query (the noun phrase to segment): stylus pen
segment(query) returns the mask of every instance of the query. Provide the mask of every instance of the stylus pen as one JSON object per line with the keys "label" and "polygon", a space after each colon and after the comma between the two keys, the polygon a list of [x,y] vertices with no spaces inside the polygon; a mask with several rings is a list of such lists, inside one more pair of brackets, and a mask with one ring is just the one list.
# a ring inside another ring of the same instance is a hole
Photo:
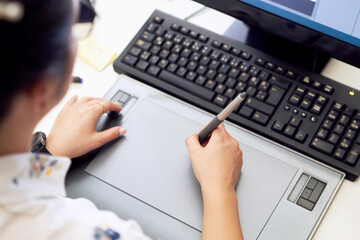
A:
{"label": "stylus pen", "polygon": [[244,100],[246,96],[246,92],[244,92],[240,94],[222,110],[213,120],[209,122],[203,130],[198,134],[199,136],[199,142],[202,144],[211,133],[219,126],[234,109]]}

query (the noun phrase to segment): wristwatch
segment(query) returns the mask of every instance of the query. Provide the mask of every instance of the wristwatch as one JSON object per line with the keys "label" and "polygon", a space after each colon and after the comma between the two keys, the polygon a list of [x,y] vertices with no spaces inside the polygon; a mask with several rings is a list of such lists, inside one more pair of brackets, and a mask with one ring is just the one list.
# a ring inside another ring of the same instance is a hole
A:
{"label": "wristwatch", "polygon": [[39,131],[33,134],[31,150],[32,153],[43,153],[51,155],[51,154],[46,148],[46,137],[45,133]]}

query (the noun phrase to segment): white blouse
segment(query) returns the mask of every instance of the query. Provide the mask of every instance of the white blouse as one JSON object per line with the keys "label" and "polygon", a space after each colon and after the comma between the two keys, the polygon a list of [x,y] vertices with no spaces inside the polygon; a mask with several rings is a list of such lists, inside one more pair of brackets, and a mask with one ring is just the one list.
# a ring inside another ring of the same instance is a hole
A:
{"label": "white blouse", "polygon": [[126,221],[121,219],[111,212],[107,211],[101,211],[90,201],[86,199],[72,199],[66,198],[65,185],[64,187],[65,177],[71,162],[68,158],[60,157],[53,157],[48,155],[25,153],[3,156],[0,157],[0,239],[38,239],[36,240],[49,239],[53,240],[60,239],[68,239],[121,240],[147,240],[151,238],[144,235],[138,224],[133,220]]}

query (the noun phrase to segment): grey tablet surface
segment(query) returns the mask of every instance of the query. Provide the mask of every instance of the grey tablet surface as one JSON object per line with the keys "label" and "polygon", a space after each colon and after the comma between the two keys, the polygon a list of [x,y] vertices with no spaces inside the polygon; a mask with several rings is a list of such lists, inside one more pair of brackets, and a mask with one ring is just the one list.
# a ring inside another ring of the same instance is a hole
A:
{"label": "grey tablet surface", "polygon": [[[167,214],[199,230],[202,228],[202,201],[200,187],[193,173],[184,140],[190,133],[199,131],[202,125],[190,119],[191,116],[183,116],[171,110],[158,105],[150,100],[143,99],[138,101],[135,107],[121,124],[128,129],[126,136],[105,147],[89,165],[86,169],[88,173]],[[244,144],[243,139],[239,141],[244,154],[243,158],[244,162],[237,191],[243,231],[246,239],[254,239],[258,236],[285,192],[297,171],[296,167],[275,158],[259,150]]]}

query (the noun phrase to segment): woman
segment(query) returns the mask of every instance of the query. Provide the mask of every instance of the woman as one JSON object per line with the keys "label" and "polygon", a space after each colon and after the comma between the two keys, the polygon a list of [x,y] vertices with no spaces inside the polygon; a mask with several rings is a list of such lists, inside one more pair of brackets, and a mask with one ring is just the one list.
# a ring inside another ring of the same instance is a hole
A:
{"label": "woman", "polygon": [[[33,130],[42,117],[48,112],[62,99],[70,85],[77,45],[72,32],[72,26],[77,18],[79,2],[70,0],[18,0],[17,4],[22,7],[23,12],[19,11],[20,17],[4,10],[0,16],[0,61],[1,65],[0,112],[0,239],[149,239],[134,221],[124,221],[111,212],[98,210],[88,199],[69,199],[65,197],[64,179],[72,158],[82,155],[126,133],[126,129],[120,126],[97,133],[95,127],[99,116],[108,111],[120,111],[121,107],[107,100],[95,98],[80,98],[74,97],[63,107],[48,137],[46,148],[52,155],[36,154],[30,153],[30,144]],[[242,153],[236,140],[230,137],[222,124],[212,135],[206,145],[200,146],[197,134],[190,135],[186,141],[194,172],[201,186],[204,202],[204,210],[203,239],[242,239],[242,235],[239,220],[235,187],[238,180],[242,163]],[[0,0],[1,6],[6,6],[11,2]]]}

